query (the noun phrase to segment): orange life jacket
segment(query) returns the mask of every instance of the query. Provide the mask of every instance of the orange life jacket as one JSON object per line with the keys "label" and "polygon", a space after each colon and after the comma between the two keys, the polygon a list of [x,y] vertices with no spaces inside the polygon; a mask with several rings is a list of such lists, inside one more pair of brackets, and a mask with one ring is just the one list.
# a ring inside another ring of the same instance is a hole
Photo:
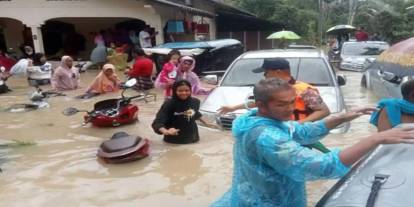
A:
{"label": "orange life jacket", "polygon": [[305,92],[307,89],[311,88],[316,90],[316,88],[309,84],[303,82],[297,81],[292,85],[296,92],[295,108],[291,118],[293,120],[300,120],[304,119],[310,115],[313,111],[305,105],[305,103],[301,96],[301,94]]}

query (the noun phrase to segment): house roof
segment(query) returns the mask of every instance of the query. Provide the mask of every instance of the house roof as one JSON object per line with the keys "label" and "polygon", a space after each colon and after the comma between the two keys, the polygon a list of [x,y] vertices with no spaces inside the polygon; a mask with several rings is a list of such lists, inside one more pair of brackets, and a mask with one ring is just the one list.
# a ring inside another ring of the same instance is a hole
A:
{"label": "house roof", "polygon": [[[197,8],[185,5],[177,1],[169,0],[148,0],[148,2],[154,2],[156,3],[174,7],[183,10],[199,15],[214,18],[216,18],[218,23],[217,26],[220,31],[254,31],[275,30],[282,27],[281,25],[259,18],[256,15],[230,5],[218,0],[202,0],[212,5],[215,9],[215,13],[214,13]],[[243,24],[235,24],[235,22],[243,22]]]}
{"label": "house roof", "polygon": [[222,2],[218,0],[206,0],[208,1],[216,6],[219,10],[223,11],[224,10],[228,12],[230,12],[237,15],[244,15],[252,17],[258,17],[255,14],[251,13],[239,8],[233,6],[226,3]]}
{"label": "house roof", "polygon": [[[243,10],[243,9],[238,8],[225,3],[219,0],[206,0],[215,6],[216,14],[218,15],[216,19],[217,21],[218,30],[223,32],[226,31],[270,31],[279,29],[282,25],[257,17],[256,15]],[[243,24],[233,24],[236,22],[243,22]]]}
{"label": "house roof", "polygon": [[192,7],[177,3],[166,0],[153,0],[151,1],[157,3],[161,4],[178,8],[196,14],[209,17],[213,17],[217,16],[216,14],[212,13],[211,12],[196,8]]}
{"label": "house roof", "polygon": [[[213,5],[216,9],[216,13],[225,13],[229,14],[242,16],[254,18],[258,18],[253,14],[236,7],[230,5],[220,1],[216,0],[205,0],[207,1]],[[209,17],[214,17],[218,15],[208,11],[207,11],[189,6],[179,3],[174,2],[169,0],[153,0],[153,2],[165,5],[174,7],[191,12],[197,14]]]}

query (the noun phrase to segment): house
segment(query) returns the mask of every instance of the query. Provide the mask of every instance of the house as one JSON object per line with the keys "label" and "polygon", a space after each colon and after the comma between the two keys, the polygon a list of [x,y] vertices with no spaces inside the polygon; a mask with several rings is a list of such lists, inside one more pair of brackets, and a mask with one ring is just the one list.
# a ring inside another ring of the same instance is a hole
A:
{"label": "house", "polygon": [[100,31],[110,29],[125,36],[129,30],[141,31],[146,25],[151,28],[153,33],[158,32],[153,39],[153,44],[160,44],[166,41],[189,41],[202,39],[213,39],[227,37],[236,38],[256,49],[260,49],[261,41],[260,31],[273,31],[278,29],[278,25],[271,24],[257,18],[253,15],[235,8],[216,0],[0,0],[0,48],[4,50],[12,48],[16,51],[22,44],[34,46],[35,52],[45,52],[49,56],[59,57],[63,53],[72,55],[76,57],[88,58],[90,52],[94,47],[94,35]]}

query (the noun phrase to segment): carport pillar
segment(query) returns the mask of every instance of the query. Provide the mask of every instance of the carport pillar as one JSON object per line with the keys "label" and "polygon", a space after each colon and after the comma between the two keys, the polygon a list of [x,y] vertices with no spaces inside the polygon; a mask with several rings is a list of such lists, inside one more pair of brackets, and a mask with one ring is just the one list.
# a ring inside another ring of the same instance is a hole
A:
{"label": "carport pillar", "polygon": [[44,53],[43,36],[42,38],[41,26],[39,25],[30,26],[32,35],[32,38],[34,46],[34,51],[37,52]]}

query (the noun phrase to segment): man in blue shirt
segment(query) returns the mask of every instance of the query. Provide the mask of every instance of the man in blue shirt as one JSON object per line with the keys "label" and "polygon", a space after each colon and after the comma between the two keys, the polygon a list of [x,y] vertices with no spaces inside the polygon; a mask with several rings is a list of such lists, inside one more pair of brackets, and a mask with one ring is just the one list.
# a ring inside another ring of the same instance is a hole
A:
{"label": "man in blue shirt", "polygon": [[255,87],[253,92],[258,109],[251,110],[234,121],[232,131],[235,138],[234,151],[233,149],[234,169],[232,188],[219,200],[213,206],[227,206],[239,207],[246,206],[306,207],[305,181],[310,180],[337,178],[346,174],[350,166],[380,144],[410,143],[414,138],[414,129],[394,129],[362,138],[360,142],[342,151],[336,149],[324,154],[310,150],[302,145],[315,143],[332,129],[344,122],[350,121],[362,115],[370,113],[376,109],[370,108],[365,108],[345,113],[339,116],[319,121],[300,124],[293,121],[289,121],[294,109],[295,97],[295,90],[284,80],[272,78],[260,81]]}

